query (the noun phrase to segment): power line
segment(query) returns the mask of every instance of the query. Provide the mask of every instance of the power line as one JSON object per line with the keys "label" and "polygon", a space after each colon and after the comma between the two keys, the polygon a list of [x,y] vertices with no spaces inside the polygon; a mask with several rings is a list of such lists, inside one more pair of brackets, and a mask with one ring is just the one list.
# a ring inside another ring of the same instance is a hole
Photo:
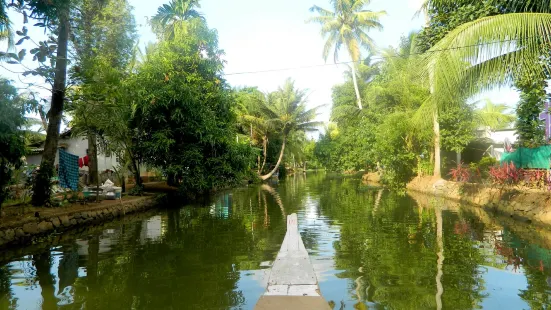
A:
{"label": "power line", "polygon": [[[421,52],[411,53],[407,55],[399,55],[377,56],[372,57],[369,59],[374,61],[383,60],[389,58],[407,58],[414,55],[421,55],[429,53],[435,53],[448,51],[469,48],[480,46],[492,45],[498,43],[504,43],[509,42],[518,41],[518,39],[510,39],[508,40],[502,40],[470,45],[454,47],[445,49],[430,50],[422,53]],[[360,63],[363,61],[361,60],[359,61],[353,61],[339,62],[305,66],[290,67],[284,68],[274,69],[270,69],[255,71],[233,72],[224,75],[226,76],[267,73],[295,70],[310,69],[314,68],[330,66],[343,64]],[[528,39],[536,37],[537,36],[533,36],[525,38]]]}

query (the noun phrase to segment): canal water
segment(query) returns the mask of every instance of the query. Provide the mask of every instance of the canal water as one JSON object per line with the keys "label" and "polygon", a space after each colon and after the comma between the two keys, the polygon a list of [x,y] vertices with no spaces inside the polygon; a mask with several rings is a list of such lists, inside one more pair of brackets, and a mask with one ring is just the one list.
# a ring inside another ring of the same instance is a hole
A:
{"label": "canal water", "polygon": [[317,274],[322,294],[334,309],[543,309],[551,306],[551,233],[544,229],[488,214],[478,209],[463,207],[421,195],[403,196],[364,185],[357,179],[318,174],[291,176],[280,183],[236,189],[218,194],[209,201],[196,205],[179,206],[175,203],[151,212],[129,216],[119,221],[60,235],[28,247],[2,251],[0,255],[0,309],[252,309],[265,288],[271,263],[274,259],[285,234],[285,215],[298,213],[300,232]]}

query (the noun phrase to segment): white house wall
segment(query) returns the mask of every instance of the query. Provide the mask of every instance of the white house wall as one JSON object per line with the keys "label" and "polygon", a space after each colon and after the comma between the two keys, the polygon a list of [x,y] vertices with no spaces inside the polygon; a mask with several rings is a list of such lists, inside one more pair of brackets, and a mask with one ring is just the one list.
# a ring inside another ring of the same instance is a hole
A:
{"label": "white house wall", "polygon": [[[86,156],[86,151],[88,147],[88,142],[87,138],[83,137],[72,137],[70,138],[61,138],[58,145],[61,147],[65,147],[65,150],[69,153],[77,156],[80,158]],[[105,154],[98,153],[98,170],[101,172],[107,170],[107,169],[112,170],[118,166],[117,160],[115,156],[105,156]],[[35,154],[26,156],[26,161],[28,165],[35,165],[40,166],[42,158],[42,154]],[[152,172],[144,165],[140,165],[140,174],[143,176],[155,176],[156,174]],[[57,151],[55,161],[55,165],[57,165],[59,161],[59,154]]]}
{"label": "white house wall", "polygon": [[[72,137],[65,139],[60,139],[59,144],[61,146],[66,146],[65,150],[71,154],[76,155],[80,158],[86,156],[86,151],[88,147],[88,142],[87,138],[79,137]],[[108,157],[104,154],[98,153],[98,171],[112,170],[118,166],[118,164],[115,156]],[[59,157],[59,153],[56,153],[55,165],[59,164],[58,163]]]}
{"label": "white house wall", "polygon": [[489,138],[494,142],[492,143],[500,144],[504,143],[506,137],[507,138],[508,138],[511,143],[515,143],[517,140],[517,135],[515,130],[505,130],[503,131],[496,131],[490,132],[490,136]]}

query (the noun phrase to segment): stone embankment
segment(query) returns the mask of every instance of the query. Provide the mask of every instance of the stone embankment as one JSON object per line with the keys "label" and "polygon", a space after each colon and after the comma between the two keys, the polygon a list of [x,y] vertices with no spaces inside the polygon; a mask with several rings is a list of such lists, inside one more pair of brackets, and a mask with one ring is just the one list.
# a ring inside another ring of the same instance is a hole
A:
{"label": "stone embankment", "polygon": [[515,219],[545,225],[551,225],[551,192],[539,189],[525,188],[517,186],[494,186],[482,184],[452,182],[430,177],[417,178],[408,184],[408,190],[433,195],[484,208],[485,210],[503,214]]}
{"label": "stone embankment", "polygon": [[73,208],[59,208],[45,209],[30,216],[22,217],[19,219],[7,221],[0,219],[0,247],[3,247],[16,244],[28,244],[44,236],[90,225],[109,221],[127,214],[149,209],[157,205],[157,198],[154,196],[147,196],[128,199],[123,201],[95,203]]}

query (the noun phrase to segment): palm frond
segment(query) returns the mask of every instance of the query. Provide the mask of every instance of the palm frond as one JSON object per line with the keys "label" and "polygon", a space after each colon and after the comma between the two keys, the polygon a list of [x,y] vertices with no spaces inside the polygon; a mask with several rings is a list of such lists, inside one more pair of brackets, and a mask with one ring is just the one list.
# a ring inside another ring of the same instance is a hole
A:
{"label": "palm frond", "polygon": [[[489,85],[507,85],[514,73],[513,68],[520,68],[535,76],[544,76],[544,71],[549,69],[547,62],[540,61],[543,46],[551,44],[551,14],[541,13],[513,13],[487,17],[462,25],[452,31],[440,41],[423,56],[422,60],[432,81],[442,90],[449,93],[460,87],[467,85],[466,91],[471,93],[480,89],[480,82]],[[469,81],[464,80],[469,77]]]}
{"label": "palm frond", "polygon": [[384,11],[381,11],[375,12],[367,10],[363,10],[365,11],[355,12],[354,14],[359,25],[360,26],[372,28],[376,29],[381,30],[383,29],[383,25],[380,22],[380,18],[386,16],[388,12]]}
{"label": "palm frond", "polygon": [[353,105],[343,105],[335,107],[334,107],[331,114],[331,120],[336,122],[340,122],[342,121],[351,119],[359,115],[360,111],[357,106]]}
{"label": "palm frond", "polygon": [[[323,51],[323,57],[325,62],[327,62],[327,60],[332,48],[337,44],[338,38],[336,33],[331,33],[325,43]],[[335,62],[337,62],[336,59]],[[336,53],[336,48],[335,51]]]}
{"label": "palm frond", "polygon": [[332,12],[328,10],[322,8],[316,5],[314,5],[308,10],[311,12],[318,13],[320,16],[325,17],[333,17],[335,14]]}

